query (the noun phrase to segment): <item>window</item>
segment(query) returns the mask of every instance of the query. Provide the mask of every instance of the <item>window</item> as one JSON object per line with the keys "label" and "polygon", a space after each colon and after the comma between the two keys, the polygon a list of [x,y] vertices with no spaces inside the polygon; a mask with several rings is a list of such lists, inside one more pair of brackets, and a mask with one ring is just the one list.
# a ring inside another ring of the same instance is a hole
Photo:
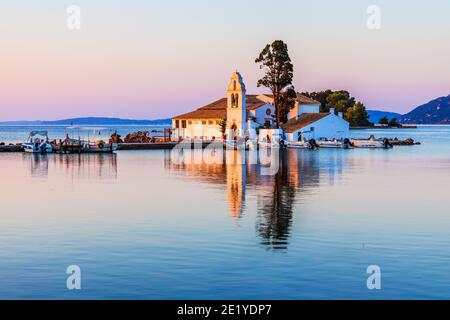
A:
{"label": "window", "polygon": [[186,128],[187,127],[186,124],[186,120],[182,120],[181,124],[182,128]]}
{"label": "window", "polygon": [[239,106],[239,96],[240,95],[236,94],[235,101],[236,108],[240,107]]}
{"label": "window", "polygon": [[235,105],[235,98],[233,93],[231,96],[231,107],[232,109]]}
{"label": "window", "polygon": [[175,128],[179,128],[179,120],[175,120]]}
{"label": "window", "polygon": [[210,125],[213,125],[214,123],[214,121],[208,121],[209,126]]}
{"label": "window", "polygon": [[235,92],[236,88],[236,81],[234,81],[233,84],[233,89]]}
{"label": "window", "polygon": [[202,125],[206,125],[207,123],[207,121],[202,121]]}

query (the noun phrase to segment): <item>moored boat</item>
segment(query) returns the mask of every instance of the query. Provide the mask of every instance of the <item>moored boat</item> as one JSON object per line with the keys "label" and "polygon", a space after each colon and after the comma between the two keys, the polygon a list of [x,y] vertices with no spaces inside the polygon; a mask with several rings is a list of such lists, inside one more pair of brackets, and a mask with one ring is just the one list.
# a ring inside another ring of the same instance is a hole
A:
{"label": "moored boat", "polygon": [[257,150],[258,148],[258,142],[255,140],[247,140],[246,143],[246,150]]}
{"label": "moored boat", "polygon": [[370,139],[351,139],[351,144],[356,148],[385,148],[383,149],[393,148],[393,146],[389,141],[388,139],[376,139],[373,135],[368,138]]}
{"label": "moored boat", "polygon": [[280,143],[278,142],[274,142],[260,141],[258,144],[260,149],[265,149],[280,148]]}
{"label": "moored boat", "polygon": [[321,148],[343,148],[348,149],[353,148],[349,139],[339,140],[333,139],[335,140],[321,140],[317,141],[317,145]]}
{"label": "moored boat", "polygon": [[49,141],[48,136],[48,131],[31,131],[28,138],[27,142],[23,143],[22,146],[24,150],[24,152],[31,153],[52,153],[53,149],[52,145],[47,141]]}
{"label": "moored boat", "polygon": [[304,149],[309,149],[310,147],[309,143],[304,141],[284,141],[284,143],[287,148]]}

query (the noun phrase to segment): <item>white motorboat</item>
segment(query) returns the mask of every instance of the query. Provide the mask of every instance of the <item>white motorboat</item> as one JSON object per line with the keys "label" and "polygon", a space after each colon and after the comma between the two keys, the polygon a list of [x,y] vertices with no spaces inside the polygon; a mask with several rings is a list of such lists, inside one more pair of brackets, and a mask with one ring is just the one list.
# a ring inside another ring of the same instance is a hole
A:
{"label": "white motorboat", "polygon": [[310,145],[308,142],[302,141],[293,141],[295,142],[289,141],[284,141],[284,143],[287,148],[304,149],[310,149]]}
{"label": "white motorboat", "polygon": [[235,149],[237,146],[237,142],[233,140],[226,140],[224,144],[227,149]]}
{"label": "white motorboat", "polygon": [[352,145],[356,148],[382,148],[386,149],[388,148],[392,148],[393,146],[389,141],[388,139],[376,139],[373,135],[368,138],[370,139],[351,139],[351,141]]}
{"label": "white motorboat", "polygon": [[48,131],[31,131],[28,138],[27,142],[23,143],[22,146],[25,152],[30,153],[52,153],[53,149],[52,145],[48,142]]}
{"label": "white motorboat", "polygon": [[271,139],[268,134],[267,137],[260,138],[258,141],[258,145],[260,149],[265,149],[280,148],[280,145],[281,141],[280,136],[274,135],[273,134]]}
{"label": "white motorboat", "polygon": [[280,143],[278,142],[274,142],[260,141],[258,144],[260,149],[265,149],[280,148]]}
{"label": "white motorboat", "polygon": [[258,148],[258,142],[255,140],[247,140],[246,143],[246,149],[249,150],[257,150]]}
{"label": "white motorboat", "polygon": [[245,149],[248,147],[246,143],[243,139],[237,141],[235,140],[226,140],[224,143],[226,149],[240,150]]}
{"label": "white motorboat", "polygon": [[317,141],[317,145],[321,148],[344,148],[349,149],[347,148],[352,148],[350,141],[350,140],[347,139],[343,140],[339,140],[333,139],[335,140],[321,140]]}

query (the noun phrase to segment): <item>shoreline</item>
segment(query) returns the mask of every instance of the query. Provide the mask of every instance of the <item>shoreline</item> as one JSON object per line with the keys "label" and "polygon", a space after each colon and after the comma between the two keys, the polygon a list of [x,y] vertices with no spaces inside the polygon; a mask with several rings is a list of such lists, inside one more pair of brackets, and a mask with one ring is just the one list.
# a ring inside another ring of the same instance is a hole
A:
{"label": "shoreline", "polygon": [[385,126],[381,127],[382,126],[372,126],[354,127],[350,127],[350,130],[364,130],[373,129],[377,130],[396,129],[416,129],[419,127],[416,125],[404,125],[400,127]]}

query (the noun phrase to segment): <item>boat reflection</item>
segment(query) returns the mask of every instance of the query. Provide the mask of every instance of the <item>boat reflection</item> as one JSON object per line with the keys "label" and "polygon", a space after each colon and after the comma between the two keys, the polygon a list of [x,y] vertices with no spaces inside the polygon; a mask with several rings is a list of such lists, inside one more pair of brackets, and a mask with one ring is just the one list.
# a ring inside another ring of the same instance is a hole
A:
{"label": "boat reflection", "polygon": [[43,154],[33,154],[23,153],[23,162],[29,169],[31,177],[38,178],[48,178],[51,173],[48,168],[51,167],[58,175],[62,173],[65,177],[74,181],[78,179],[83,179],[88,180],[93,179],[98,180],[113,179],[117,179],[117,158],[116,154],[68,154],[64,155],[56,154],[47,155]]}
{"label": "boat reflection", "polygon": [[29,169],[31,177],[36,178],[48,178],[49,166],[48,154],[28,153],[23,153],[23,162]]}
{"label": "boat reflection", "polygon": [[271,161],[277,161],[277,170],[267,175],[267,166],[254,159],[260,158],[259,152],[231,150],[222,151],[214,150],[179,150],[165,151],[165,169],[178,175],[191,176],[209,184],[226,185],[228,208],[230,215],[233,219],[239,219],[245,214],[246,190],[250,188],[255,191],[257,200],[256,232],[265,248],[286,250],[288,246],[295,206],[305,193],[310,193],[322,183],[332,184],[340,177],[346,162],[345,154],[338,150],[327,150],[326,156],[322,158],[320,153],[304,150],[288,149],[276,153],[271,156]]}

